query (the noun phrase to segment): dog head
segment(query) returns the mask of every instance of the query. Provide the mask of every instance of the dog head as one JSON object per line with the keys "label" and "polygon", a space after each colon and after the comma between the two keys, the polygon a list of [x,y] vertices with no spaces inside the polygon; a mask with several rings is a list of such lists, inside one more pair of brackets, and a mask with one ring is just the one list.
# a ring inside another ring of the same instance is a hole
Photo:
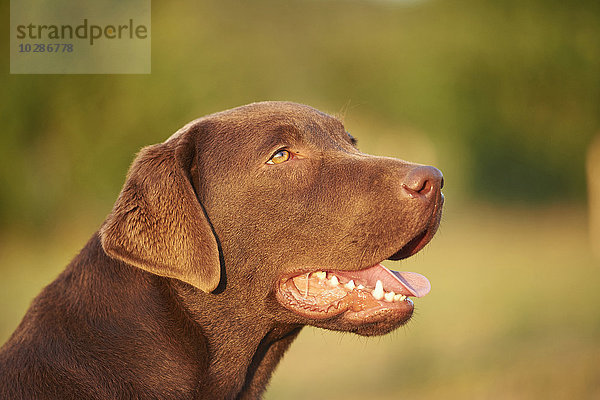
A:
{"label": "dog head", "polygon": [[428,243],[439,225],[443,201],[441,173],[436,169],[391,158],[371,156],[360,152],[340,121],[308,106],[279,102],[253,104],[200,118],[185,126],[165,142],[142,150],[131,167],[127,180],[114,208],[101,229],[102,245],[109,255],[150,272],[183,281],[209,296],[231,295],[238,299],[240,307],[251,307],[273,320],[294,324],[305,324],[368,335],[385,333],[405,323],[412,315],[413,304],[409,297],[423,297],[429,290],[429,282],[419,274],[393,272],[379,264],[386,259],[398,260],[412,255]]}

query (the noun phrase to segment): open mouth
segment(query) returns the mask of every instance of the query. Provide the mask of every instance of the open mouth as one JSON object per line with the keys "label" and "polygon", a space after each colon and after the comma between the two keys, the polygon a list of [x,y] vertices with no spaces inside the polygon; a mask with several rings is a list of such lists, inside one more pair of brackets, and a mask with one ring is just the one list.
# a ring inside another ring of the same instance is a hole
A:
{"label": "open mouth", "polygon": [[[392,329],[405,323],[411,318],[414,308],[413,298],[422,297],[429,293],[431,286],[427,278],[417,273],[393,271],[378,263],[365,269],[351,271],[341,270],[318,270],[298,272],[294,275],[282,277],[278,283],[276,293],[277,299],[283,306],[299,315],[315,321],[335,320],[343,325],[351,327],[372,326],[383,323]],[[409,241],[400,249],[387,259],[398,260],[412,256],[424,247],[431,239],[438,225],[435,223]]]}
{"label": "open mouth", "polygon": [[283,305],[301,315],[313,319],[319,320],[332,318],[338,316],[348,321],[360,324],[376,322],[387,319],[392,319],[400,324],[406,321],[411,317],[413,310],[413,303],[410,297],[423,297],[430,291],[430,284],[426,277],[416,273],[391,271],[379,263],[366,269],[354,271],[313,271],[281,279],[277,292],[278,299]]}

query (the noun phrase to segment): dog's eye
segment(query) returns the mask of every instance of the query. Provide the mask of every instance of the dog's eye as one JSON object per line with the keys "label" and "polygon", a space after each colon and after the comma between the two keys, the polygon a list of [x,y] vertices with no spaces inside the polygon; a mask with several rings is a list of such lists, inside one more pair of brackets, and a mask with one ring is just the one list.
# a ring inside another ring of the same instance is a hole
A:
{"label": "dog's eye", "polygon": [[280,164],[289,160],[292,158],[292,154],[288,150],[282,149],[283,150],[278,150],[267,162],[267,164]]}

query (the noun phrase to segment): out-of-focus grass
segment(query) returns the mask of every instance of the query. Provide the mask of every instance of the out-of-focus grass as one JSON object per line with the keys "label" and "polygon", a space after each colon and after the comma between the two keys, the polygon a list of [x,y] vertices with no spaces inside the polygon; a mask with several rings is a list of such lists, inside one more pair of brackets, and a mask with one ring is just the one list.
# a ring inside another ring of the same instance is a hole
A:
{"label": "out-of-focus grass", "polygon": [[416,315],[407,327],[382,338],[367,338],[308,328],[304,330],[285,357],[275,374],[267,394],[268,399],[304,399],[308,398],[347,399],[532,399],[536,398],[569,399],[600,398],[600,264],[592,260],[587,245],[585,216],[577,210],[558,208],[542,210],[507,210],[478,207],[455,209],[450,207],[437,237],[423,252],[408,260],[387,265],[393,269],[419,271],[430,278],[433,289],[427,297],[416,300]]}
{"label": "out-of-focus grass", "polygon": [[[267,399],[300,399],[313,398],[432,399],[445,398],[530,399],[534,398],[571,399],[599,398],[600,391],[600,264],[593,260],[588,250],[585,214],[581,210],[559,207],[537,211],[475,207],[455,207],[450,203],[437,236],[427,248],[409,260],[388,264],[392,269],[420,271],[431,280],[433,289],[427,297],[416,300],[416,315],[408,326],[384,337],[370,338],[306,328],[291,348],[278,368],[266,395]],[[56,232],[44,238],[34,238],[16,233],[2,238],[0,250],[0,262],[3,267],[3,278],[0,283],[0,341],[4,342],[17,325],[32,298],[59,273],[92,233],[95,222],[81,221],[74,225],[57,226]]]}

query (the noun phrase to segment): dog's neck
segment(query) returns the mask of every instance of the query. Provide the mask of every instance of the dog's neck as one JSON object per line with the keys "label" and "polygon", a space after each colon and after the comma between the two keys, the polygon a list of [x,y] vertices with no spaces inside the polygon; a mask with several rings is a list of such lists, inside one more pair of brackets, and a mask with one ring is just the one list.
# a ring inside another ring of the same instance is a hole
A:
{"label": "dog's neck", "polygon": [[[180,281],[156,276],[108,257],[104,252],[95,235],[81,254],[87,255],[84,259],[77,257],[63,275],[82,287],[73,293],[87,293],[89,297],[76,299],[80,307],[101,309],[101,312],[83,312],[87,315],[107,315],[98,326],[111,332],[111,343],[99,343],[105,352],[122,351],[133,342],[137,350],[127,362],[140,370],[125,379],[147,379],[142,385],[160,387],[162,393],[177,393],[180,398],[193,398],[201,392],[204,399],[209,392],[215,398],[257,398],[263,392],[274,369],[285,351],[300,331],[301,326],[278,324],[259,312],[260,308],[230,302],[239,302],[234,291],[225,291],[217,295],[203,293]],[[109,368],[121,355],[117,354],[103,360]]]}
{"label": "dog's neck", "polygon": [[264,390],[272,373],[285,351],[300,331],[301,326],[279,324],[266,317],[264,312],[260,312],[260,307],[255,307],[239,298],[239,294],[236,290],[225,291],[217,295],[200,293],[190,286],[175,280],[169,280],[169,285],[172,289],[174,298],[191,321],[201,328],[208,356],[204,381],[201,384],[203,392],[214,392],[216,398],[257,398]]}

